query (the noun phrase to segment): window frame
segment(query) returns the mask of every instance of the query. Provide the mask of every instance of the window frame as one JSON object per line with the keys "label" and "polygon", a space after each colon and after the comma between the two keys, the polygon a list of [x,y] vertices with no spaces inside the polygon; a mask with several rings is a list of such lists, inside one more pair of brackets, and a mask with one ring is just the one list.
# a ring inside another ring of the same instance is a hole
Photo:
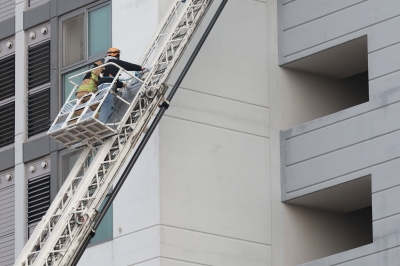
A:
{"label": "window frame", "polygon": [[[112,2],[108,0],[97,3],[91,4],[60,17],[58,26],[59,30],[58,38],[59,40],[59,47],[60,51],[59,56],[59,76],[60,74],[59,83],[59,106],[63,105],[66,99],[64,99],[64,87],[65,75],[78,69],[86,67],[88,69],[92,63],[100,59],[106,55],[106,50],[91,56],[88,55],[88,40],[89,36],[88,31],[88,27],[89,13],[96,10],[109,5],[110,9],[110,19],[111,23],[110,28],[110,46],[112,43]],[[67,66],[63,67],[64,43],[63,22],[78,15],[84,13],[84,34],[86,38],[84,40],[85,44],[84,51],[84,55],[85,59]]]}

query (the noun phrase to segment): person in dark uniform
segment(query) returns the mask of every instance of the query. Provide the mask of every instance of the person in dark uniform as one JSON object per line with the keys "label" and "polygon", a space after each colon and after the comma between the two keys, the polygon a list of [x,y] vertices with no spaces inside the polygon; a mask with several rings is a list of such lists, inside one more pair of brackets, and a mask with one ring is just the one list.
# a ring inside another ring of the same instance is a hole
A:
{"label": "person in dark uniform", "polygon": [[[127,71],[142,71],[146,69],[139,65],[134,64],[121,60],[120,61],[120,57],[121,51],[117,48],[109,48],[107,54],[104,60],[104,64],[112,62],[118,65],[123,68]],[[99,79],[98,84],[98,90],[109,89],[112,81],[117,74],[119,70],[119,68],[113,65],[107,65],[103,71],[102,70],[103,77]],[[107,123],[108,118],[110,117],[114,109],[114,94],[109,93],[103,103],[101,107],[99,116],[98,120],[103,123]],[[120,81],[116,81],[116,88],[121,88],[125,85]]]}

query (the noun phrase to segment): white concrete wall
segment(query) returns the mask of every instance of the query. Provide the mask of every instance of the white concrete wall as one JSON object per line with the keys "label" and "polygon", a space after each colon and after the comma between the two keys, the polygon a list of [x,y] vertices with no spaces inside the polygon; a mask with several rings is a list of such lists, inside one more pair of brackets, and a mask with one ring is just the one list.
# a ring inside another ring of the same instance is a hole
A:
{"label": "white concrete wall", "polygon": [[[268,67],[268,42],[267,29],[268,7],[266,1],[243,0],[232,0],[228,3],[178,91],[160,125],[160,180],[161,202],[161,265],[247,265],[271,265],[271,243],[270,157],[269,122]],[[172,80],[180,73],[174,73]]]}

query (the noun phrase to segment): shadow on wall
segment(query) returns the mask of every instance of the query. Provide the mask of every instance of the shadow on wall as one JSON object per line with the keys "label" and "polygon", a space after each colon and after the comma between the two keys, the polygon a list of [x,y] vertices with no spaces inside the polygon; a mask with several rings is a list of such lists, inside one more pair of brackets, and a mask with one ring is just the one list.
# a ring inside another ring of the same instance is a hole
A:
{"label": "shadow on wall", "polygon": [[367,176],[313,193],[294,199],[285,204],[285,253],[290,255],[286,256],[285,266],[293,266],[312,261],[355,248],[372,243],[373,239],[372,211],[371,176]]}
{"label": "shadow on wall", "polygon": [[284,130],[309,121],[320,118],[369,101],[368,79],[368,64],[367,37],[365,36],[334,47],[290,63],[284,65],[281,73],[282,77],[282,129]]}

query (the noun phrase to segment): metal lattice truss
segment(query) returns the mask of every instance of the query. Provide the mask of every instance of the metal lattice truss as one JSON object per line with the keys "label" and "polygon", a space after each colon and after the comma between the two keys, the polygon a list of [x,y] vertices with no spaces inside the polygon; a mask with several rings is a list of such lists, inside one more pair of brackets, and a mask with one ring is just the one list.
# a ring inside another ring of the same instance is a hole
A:
{"label": "metal lattice truss", "polygon": [[[39,223],[14,265],[19,266],[53,266],[58,265],[67,266],[71,264],[78,249],[87,235],[91,232],[94,219],[100,206],[126,161],[133,153],[135,147],[159,106],[164,100],[164,95],[167,88],[164,84],[170,75],[172,70],[178,61],[197,27],[211,4],[212,0],[186,0],[186,2],[177,1],[163,24],[158,30],[141,61],[143,65],[149,65],[151,60],[153,67],[147,75],[139,92],[129,106],[120,123],[114,125],[114,134],[106,138],[99,134],[94,142],[83,142],[90,145],[84,149],[46,214]],[[77,106],[70,108],[70,112]],[[109,125],[102,124],[103,126],[110,127]],[[61,110],[61,113],[69,110]]]}

